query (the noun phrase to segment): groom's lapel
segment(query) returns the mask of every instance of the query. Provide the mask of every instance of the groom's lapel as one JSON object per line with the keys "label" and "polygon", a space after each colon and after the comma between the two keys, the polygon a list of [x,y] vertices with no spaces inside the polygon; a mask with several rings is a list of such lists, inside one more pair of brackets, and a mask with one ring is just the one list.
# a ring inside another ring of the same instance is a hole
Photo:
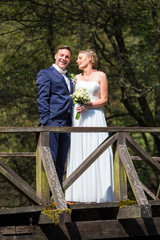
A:
{"label": "groom's lapel", "polygon": [[66,76],[68,77],[68,78],[70,82],[70,93],[73,93],[73,83],[69,77],[67,72]]}
{"label": "groom's lapel", "polygon": [[64,84],[67,90],[68,91],[69,91],[65,80],[62,74],[57,71],[53,66],[49,67],[51,68],[54,73],[55,73],[57,77],[61,79],[61,80]]}

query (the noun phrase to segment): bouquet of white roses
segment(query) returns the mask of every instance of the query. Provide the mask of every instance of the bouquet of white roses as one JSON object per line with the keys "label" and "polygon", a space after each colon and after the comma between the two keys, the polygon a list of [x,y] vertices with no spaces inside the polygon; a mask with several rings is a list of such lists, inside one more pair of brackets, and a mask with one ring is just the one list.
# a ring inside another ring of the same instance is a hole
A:
{"label": "bouquet of white roses", "polygon": [[[71,96],[73,100],[73,103],[75,104],[79,103],[77,104],[85,104],[85,103],[90,101],[90,98],[88,93],[85,88],[79,87]],[[78,113],[77,111],[75,118],[75,119],[79,119],[80,115],[79,111]]]}

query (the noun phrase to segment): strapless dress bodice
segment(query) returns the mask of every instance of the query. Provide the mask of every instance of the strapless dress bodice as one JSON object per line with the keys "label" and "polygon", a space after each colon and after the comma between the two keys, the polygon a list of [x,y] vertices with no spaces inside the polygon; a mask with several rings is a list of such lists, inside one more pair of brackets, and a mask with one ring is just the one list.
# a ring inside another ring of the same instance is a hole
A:
{"label": "strapless dress bodice", "polygon": [[98,99],[99,99],[99,90],[100,86],[98,82],[96,81],[78,81],[76,84],[75,88],[76,90],[81,87],[85,88],[87,91],[89,95],[90,99],[90,101],[94,101]]}

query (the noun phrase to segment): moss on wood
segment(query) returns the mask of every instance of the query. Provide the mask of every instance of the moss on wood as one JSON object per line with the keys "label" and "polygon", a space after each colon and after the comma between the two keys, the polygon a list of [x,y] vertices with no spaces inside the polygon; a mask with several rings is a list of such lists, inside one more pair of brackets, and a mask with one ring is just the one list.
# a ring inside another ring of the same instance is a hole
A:
{"label": "moss on wood", "polygon": [[124,200],[120,202],[120,205],[119,203],[120,208],[126,206],[132,206],[136,204],[136,201],[128,199],[126,200]]}
{"label": "moss on wood", "polygon": [[44,215],[46,215],[53,220],[53,221],[56,225],[58,224],[59,216],[60,214],[67,213],[71,214],[72,210],[70,209],[56,209],[55,204],[49,204],[51,205],[47,205],[43,211],[42,211]]}

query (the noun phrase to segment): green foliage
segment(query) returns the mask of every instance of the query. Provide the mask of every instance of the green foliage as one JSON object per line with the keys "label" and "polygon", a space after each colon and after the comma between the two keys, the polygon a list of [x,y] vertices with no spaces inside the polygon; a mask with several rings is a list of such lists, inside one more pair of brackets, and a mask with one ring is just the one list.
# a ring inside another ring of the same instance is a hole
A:
{"label": "green foliage", "polygon": [[[0,86],[0,126],[38,126],[39,118],[36,99],[37,95],[36,80],[37,74],[41,69],[49,67],[54,61],[54,54],[57,48],[61,45],[70,45],[73,51],[71,64],[68,67],[68,73],[78,74],[79,72],[76,62],[79,50],[91,49],[95,50],[99,58],[99,64],[98,68],[107,74],[109,86],[109,98],[108,105],[103,108],[105,112],[108,126],[126,126],[130,127],[135,126],[151,127],[160,126],[160,73],[159,69],[160,63],[160,23],[160,1],[156,0],[123,0],[119,1],[115,0],[74,0],[70,1],[54,0],[44,0],[24,1],[15,0],[13,1],[1,1],[0,59],[0,69],[1,73]],[[35,141],[35,137],[31,137],[20,135],[17,142],[17,135],[8,135],[1,134],[0,138],[1,142],[0,147],[1,151],[30,151],[35,151],[36,146]],[[160,154],[160,136],[156,134],[135,135],[136,140],[146,151],[155,156]],[[16,162],[9,159],[8,163],[17,170]],[[25,168],[22,163],[18,163],[21,172],[25,172]],[[28,181],[33,178],[26,171]],[[140,172],[143,179],[147,180],[144,173]],[[153,181],[156,189],[157,181]],[[138,171],[144,167],[139,167]]]}

